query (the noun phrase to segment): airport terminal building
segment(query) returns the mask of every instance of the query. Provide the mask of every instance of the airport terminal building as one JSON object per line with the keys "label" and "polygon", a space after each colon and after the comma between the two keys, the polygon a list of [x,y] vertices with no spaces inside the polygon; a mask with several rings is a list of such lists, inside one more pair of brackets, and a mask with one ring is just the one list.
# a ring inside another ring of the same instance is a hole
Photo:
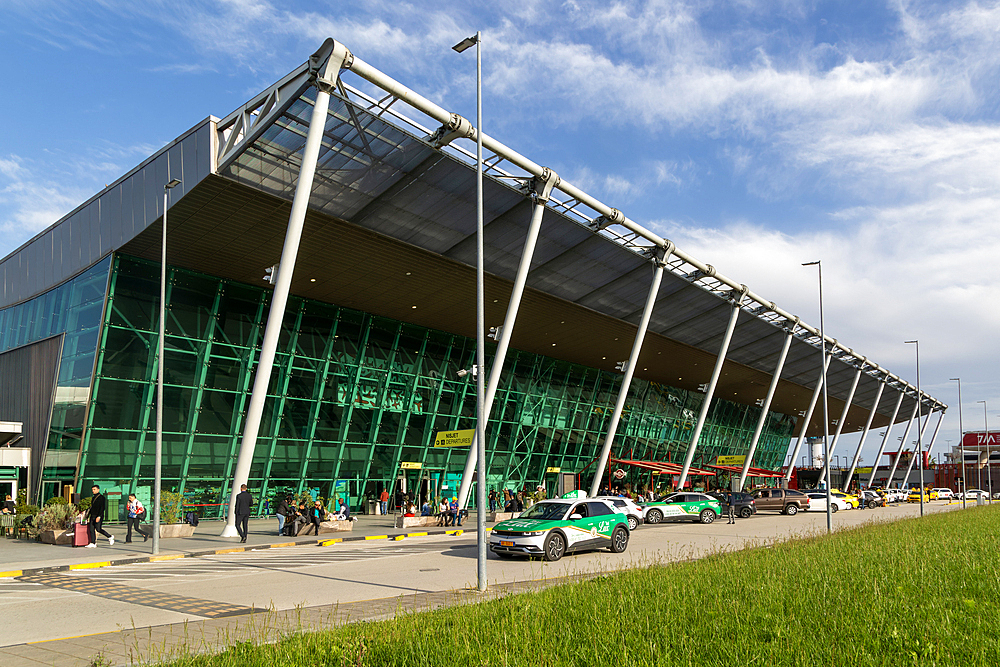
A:
{"label": "airport terminal building", "polygon": [[[21,421],[31,463],[27,470],[3,469],[0,475],[40,500],[97,483],[117,497],[135,491],[148,498],[153,479],[161,252],[165,202],[167,252],[163,422],[163,485],[209,516],[225,512],[241,452],[272,299],[285,278],[289,294],[280,323],[247,478],[261,505],[281,492],[348,495],[355,510],[384,488],[433,495],[457,492],[469,447],[435,447],[436,434],[475,427],[476,383],[456,372],[476,364],[476,130],[329,40],[309,61],[226,117],[208,117],[0,262],[0,421]],[[485,324],[500,329],[487,347],[487,372],[501,355],[486,438],[487,486],[492,489],[554,486],[567,473],[588,489],[604,442],[612,429],[612,458],[682,465],[684,473],[657,478],[670,484],[713,469],[720,456],[751,454],[746,465],[780,472],[805,436],[823,434],[822,411],[815,406],[823,370],[817,330],[500,143],[484,136]],[[831,435],[886,427],[946,409],[942,404],[864,357],[828,338]],[[315,164],[297,254],[290,267],[281,260],[305,161]],[[316,157],[304,157],[318,102],[328,105]],[[653,476],[628,468],[626,481],[647,485]]]}

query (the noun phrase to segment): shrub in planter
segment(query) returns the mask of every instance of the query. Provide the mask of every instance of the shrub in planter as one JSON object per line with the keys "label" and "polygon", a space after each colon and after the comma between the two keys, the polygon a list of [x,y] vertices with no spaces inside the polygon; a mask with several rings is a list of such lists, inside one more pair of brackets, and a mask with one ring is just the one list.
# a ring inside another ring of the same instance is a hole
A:
{"label": "shrub in planter", "polygon": [[58,534],[67,530],[73,523],[77,515],[77,509],[74,505],[66,503],[53,503],[45,506],[34,515],[32,524],[28,529],[29,536],[38,537],[42,532],[53,531]]}
{"label": "shrub in planter", "polygon": [[180,523],[183,518],[183,496],[177,493],[161,491],[160,498],[160,523],[169,525]]}

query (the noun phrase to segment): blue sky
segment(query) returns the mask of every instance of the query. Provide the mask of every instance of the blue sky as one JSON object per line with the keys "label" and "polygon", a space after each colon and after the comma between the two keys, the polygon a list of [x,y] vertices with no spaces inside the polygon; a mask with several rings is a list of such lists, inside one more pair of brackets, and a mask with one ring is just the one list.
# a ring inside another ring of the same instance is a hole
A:
{"label": "blue sky", "polygon": [[273,2],[258,0],[80,3],[0,0],[0,52],[5,63],[0,118],[7,130],[0,141],[0,256],[5,255],[204,117],[225,115],[306,59],[330,35],[363,59],[445,107],[474,119],[474,57],[452,53],[450,46],[477,29],[484,31],[485,131],[676,242],[683,249],[812,323],[818,323],[814,274],[800,263],[823,259],[827,329],[834,337],[914,383],[912,337],[921,339],[922,385],[951,406],[938,441],[958,439],[957,396],[949,377],[963,377],[966,428],[981,428],[983,398],[1000,428],[997,333],[1000,322],[1000,111],[996,83],[1000,68],[1000,6],[995,2],[798,2],[794,0],[701,2],[535,2],[531,3]]}

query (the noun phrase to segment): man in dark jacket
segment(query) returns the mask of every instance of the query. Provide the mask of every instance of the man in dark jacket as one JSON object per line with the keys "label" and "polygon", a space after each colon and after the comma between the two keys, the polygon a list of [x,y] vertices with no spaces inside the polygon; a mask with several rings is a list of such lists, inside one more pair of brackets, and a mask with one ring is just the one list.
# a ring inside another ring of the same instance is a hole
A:
{"label": "man in dark jacket", "polygon": [[250,515],[253,502],[252,496],[247,490],[247,484],[241,484],[241,491],[236,497],[235,509],[236,525],[237,530],[241,538],[241,543],[245,543],[247,539],[248,527],[248,522]]}
{"label": "man in dark jacket", "polygon": [[288,502],[293,498],[289,495],[279,499],[276,506],[275,515],[278,520],[278,535],[280,536],[285,534],[284,528],[287,519],[290,514],[293,514]]}
{"label": "man in dark jacket", "polygon": [[96,548],[96,534],[98,532],[108,538],[110,546],[114,544],[114,537],[103,529],[102,523],[106,514],[107,506],[106,497],[100,493],[100,487],[95,484],[92,488],[92,498],[91,505],[88,511],[88,548]]}

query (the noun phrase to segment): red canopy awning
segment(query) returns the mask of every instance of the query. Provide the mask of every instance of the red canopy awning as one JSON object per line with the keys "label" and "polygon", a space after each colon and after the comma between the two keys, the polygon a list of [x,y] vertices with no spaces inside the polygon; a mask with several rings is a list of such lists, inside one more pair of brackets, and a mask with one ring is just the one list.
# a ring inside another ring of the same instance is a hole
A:
{"label": "red canopy awning", "polygon": [[[611,458],[610,463],[617,465],[629,465],[665,474],[676,475],[680,475],[682,471],[683,466],[677,463],[661,461],[651,461],[629,460]],[[689,475],[716,476],[715,472],[693,467],[689,468]]]}
{"label": "red canopy awning", "polygon": [[[752,467],[748,469],[748,477],[766,477],[770,478],[783,477],[783,473],[764,469]],[[706,467],[733,473],[740,473],[742,470],[742,466],[716,465],[709,465]]]}

